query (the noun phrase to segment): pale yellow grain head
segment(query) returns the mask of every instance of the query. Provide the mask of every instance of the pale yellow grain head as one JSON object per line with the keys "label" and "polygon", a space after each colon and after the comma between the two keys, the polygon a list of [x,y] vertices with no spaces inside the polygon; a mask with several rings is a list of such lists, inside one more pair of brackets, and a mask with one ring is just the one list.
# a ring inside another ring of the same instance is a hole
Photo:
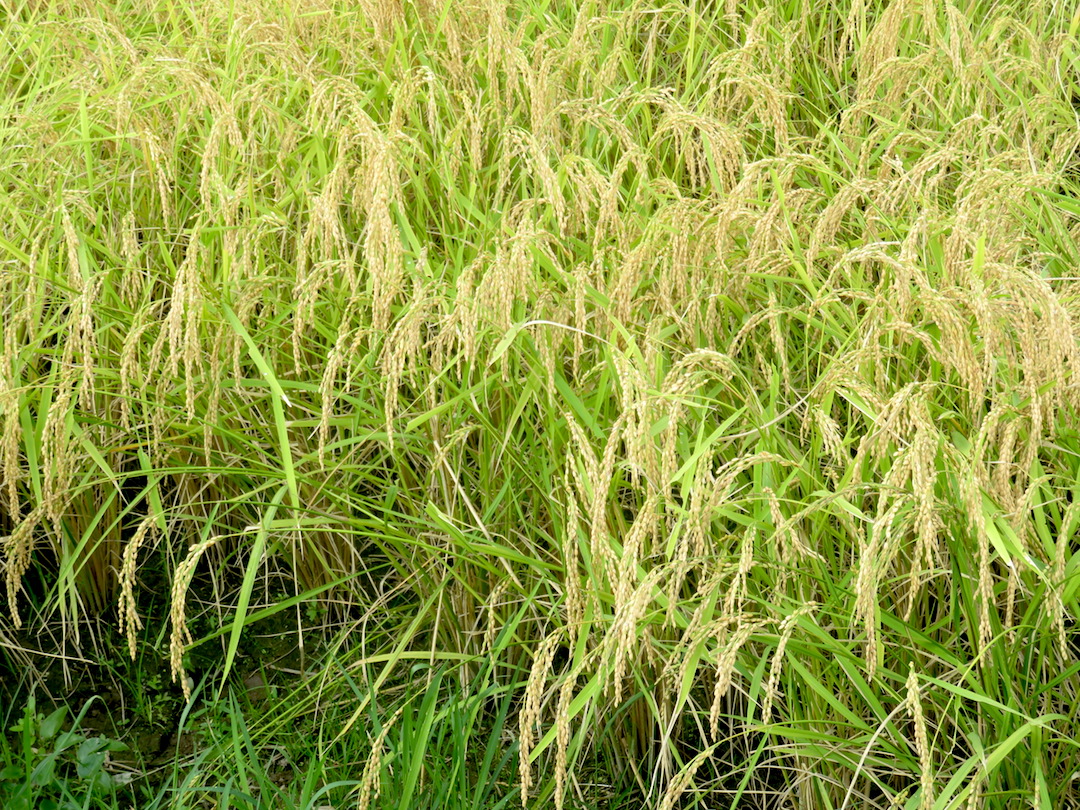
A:
{"label": "pale yellow grain head", "polygon": [[389,324],[391,303],[399,292],[403,283],[403,248],[392,215],[392,209],[400,195],[397,164],[393,153],[394,147],[390,137],[380,134],[373,134],[366,139],[366,158],[363,171],[359,173],[356,193],[367,212],[363,243],[365,256],[373,279],[374,292],[373,311],[373,325],[376,330],[385,330]]}
{"label": "pale yellow grain head", "polygon": [[666,574],[664,567],[658,567],[649,572],[638,587],[616,607],[615,617],[605,641],[605,646],[612,662],[609,684],[613,689],[615,705],[621,704],[626,672],[631,660],[640,655],[644,639],[639,643],[639,630],[642,618],[653,597],[653,591]]}
{"label": "pale yellow grain head", "polygon": [[708,760],[713,754],[714,746],[706,748],[699,752],[695,756],[671,781],[668,785],[659,806],[659,810],[674,810],[679,800],[693,781],[694,776],[704,762]]}
{"label": "pale yellow grain head", "polygon": [[486,616],[486,623],[484,639],[484,646],[485,654],[491,654],[498,634],[502,628],[501,611],[506,602],[506,598],[512,583],[510,579],[502,579],[487,597],[485,608]]}
{"label": "pale yellow grain head", "polygon": [[858,53],[858,66],[860,79],[864,81],[885,61],[896,56],[900,39],[900,32],[913,4],[912,0],[892,0],[864,41]]}
{"label": "pale yellow grain head", "polygon": [[46,514],[45,505],[39,505],[17,525],[14,532],[0,543],[0,548],[4,549],[4,568],[9,610],[14,627],[19,630],[22,626],[22,621],[17,608],[17,599],[22,586],[22,577],[29,568],[35,543],[35,533]]}
{"label": "pale yellow grain head", "polygon": [[61,208],[61,220],[67,259],[68,283],[74,291],[79,292],[83,289],[84,281],[81,269],[78,252],[80,241],[75,229],[68,207],[64,204]]}
{"label": "pale yellow grain head", "polygon": [[98,273],[86,283],[76,302],[77,319],[73,326],[72,340],[76,350],[81,368],[81,378],[79,388],[79,404],[86,412],[94,412],[95,368],[98,349],[94,316],[94,307],[104,283],[104,273]]}
{"label": "pale yellow grain head", "polygon": [[566,618],[572,637],[576,634],[576,629],[584,616],[584,602],[579,572],[580,560],[580,553],[578,549],[578,535],[581,528],[581,518],[578,500],[573,491],[572,480],[572,460],[567,459],[563,490],[567,516],[565,534],[563,540],[564,586],[566,593]]}
{"label": "pale yellow grain head", "polygon": [[118,611],[120,632],[126,636],[130,657],[134,661],[136,657],[137,631],[143,626],[136,609],[136,602],[134,593],[137,562],[137,555],[148,534],[156,527],[156,517],[148,514],[140,523],[135,533],[124,549],[119,576],[120,606]]}
{"label": "pale yellow grain head", "polygon": [[566,786],[568,771],[568,752],[570,740],[570,705],[576,688],[575,679],[572,674],[567,673],[560,686],[556,716],[556,760],[554,801],[556,810],[563,810],[565,800]]}
{"label": "pale yellow grain head", "polygon": [[404,704],[387,721],[374,741],[363,771],[361,777],[357,810],[368,810],[373,801],[378,801],[381,791],[381,774],[383,749],[386,738],[393,727],[404,711]]}
{"label": "pale yellow grain head", "polygon": [[[609,545],[609,529],[607,516],[609,493],[623,433],[624,418],[620,416],[610,430],[601,459],[590,471],[590,485],[592,493],[592,499],[589,505],[590,531],[590,551],[593,562],[599,566],[598,572],[602,577],[606,571],[611,576],[611,567],[614,563],[614,554]],[[581,439],[587,442],[582,432]]]}
{"label": "pale yellow grain head", "polygon": [[137,304],[142,295],[146,276],[141,272],[140,259],[141,252],[138,245],[138,235],[136,219],[134,211],[129,211],[125,216],[121,225],[121,250],[124,261],[124,269],[121,279],[121,298],[128,307],[134,308]]}
{"label": "pale yellow grain head", "polygon": [[731,685],[739,652],[755,633],[764,627],[764,622],[749,620],[740,620],[737,629],[719,646],[712,703],[709,715],[709,726],[711,735],[714,741],[718,738],[719,722],[724,699]]}
{"label": "pale yellow grain head", "polygon": [[[6,496],[8,519],[15,523],[20,521],[21,509],[18,486],[22,476],[22,469],[20,459],[20,448],[22,440],[22,428],[20,422],[19,398],[17,392],[6,387],[0,394],[0,413],[2,417],[0,435],[0,483],[2,487],[1,497]],[[0,386],[5,382],[0,377]]]}
{"label": "pale yellow grain head", "polygon": [[[1080,510],[1080,501],[1074,501],[1065,509],[1056,541],[1055,554],[1050,573],[1051,581],[1063,588],[1066,577],[1066,567],[1074,529]],[[1068,660],[1068,652],[1065,623],[1066,609],[1063,601],[1058,598],[1046,602],[1046,608],[1054,625],[1056,630],[1060,654],[1063,660]]]}
{"label": "pale yellow grain head", "polygon": [[54,399],[46,416],[43,432],[41,455],[45,472],[43,484],[43,501],[48,517],[54,522],[58,522],[71,498],[71,480],[75,463],[75,451],[67,427],[67,421],[74,407],[75,393],[77,386],[74,363],[67,357],[67,364],[61,373]]}
{"label": "pale yellow grain head", "polygon": [[523,707],[519,716],[519,772],[522,807],[527,806],[530,789],[532,785],[532,773],[530,757],[535,738],[534,728],[540,721],[543,694],[547,683],[551,675],[550,671],[556,648],[560,640],[560,634],[553,633],[544,638],[537,649],[526,685]]}
{"label": "pale yellow grain head", "polygon": [[170,598],[170,621],[171,625],[170,644],[170,667],[173,682],[180,681],[186,701],[191,698],[191,685],[183,663],[183,657],[186,645],[192,643],[193,639],[186,623],[186,596],[197,565],[207,550],[223,539],[225,535],[214,535],[191,546],[187,555],[176,568],[174,572]]}
{"label": "pale yellow grain head", "polygon": [[747,597],[747,578],[754,565],[754,553],[757,536],[757,529],[751,528],[744,531],[741,539],[738,566],[732,582],[725,597],[724,606],[724,613],[728,616],[735,616]]}
{"label": "pale yellow grain head", "polygon": [[615,588],[615,610],[619,611],[623,605],[631,599],[638,585],[637,570],[642,561],[645,542],[658,529],[660,522],[659,506],[661,501],[658,490],[652,489],[638,512],[629,530],[623,538],[623,547],[618,566],[618,581]]}
{"label": "pale yellow grain head", "polygon": [[919,762],[920,774],[920,810],[931,810],[934,803],[933,789],[934,784],[930,751],[926,722],[923,710],[918,681],[913,662],[911,662],[906,686],[907,690],[906,703],[914,726],[915,736],[915,746]]}
{"label": "pale yellow grain head", "polygon": [[398,394],[406,373],[407,365],[414,364],[423,347],[427,317],[433,300],[425,286],[418,284],[408,310],[396,323],[385,341],[379,363],[385,379],[384,411],[388,441],[393,446],[394,421],[397,417]]}
{"label": "pale yellow grain head", "polygon": [[800,618],[812,612],[819,606],[815,603],[811,602],[799,608],[780,623],[779,630],[779,639],[776,650],[771,661],[769,674],[762,706],[762,722],[767,724],[771,721],[772,709],[776,699],[785,651]]}

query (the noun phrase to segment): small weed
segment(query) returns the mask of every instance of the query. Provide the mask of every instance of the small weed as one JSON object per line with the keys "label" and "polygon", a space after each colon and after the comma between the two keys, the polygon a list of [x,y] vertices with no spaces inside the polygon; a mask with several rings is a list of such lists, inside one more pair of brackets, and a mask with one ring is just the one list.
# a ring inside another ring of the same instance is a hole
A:
{"label": "small weed", "polygon": [[86,736],[78,731],[78,726],[90,703],[85,705],[69,730],[63,730],[68,711],[64,705],[45,715],[37,711],[35,699],[31,696],[25,707],[22,717],[7,730],[9,734],[0,741],[2,764],[0,771],[0,805],[6,810],[83,810],[91,806],[110,806],[116,786],[124,781],[106,771],[105,766],[111,753],[126,750],[126,745],[102,736]]}

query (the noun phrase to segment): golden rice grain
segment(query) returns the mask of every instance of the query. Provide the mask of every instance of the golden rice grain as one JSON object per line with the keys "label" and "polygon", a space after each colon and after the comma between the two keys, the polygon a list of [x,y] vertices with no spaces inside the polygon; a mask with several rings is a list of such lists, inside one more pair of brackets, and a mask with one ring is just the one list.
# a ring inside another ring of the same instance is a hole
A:
{"label": "golden rice grain", "polygon": [[568,764],[567,759],[570,737],[570,716],[569,707],[575,691],[575,678],[571,675],[566,675],[560,687],[556,715],[556,762],[554,799],[556,810],[560,810],[564,807]]}
{"label": "golden rice grain", "polygon": [[137,529],[123,551],[121,568],[119,573],[120,593],[120,603],[118,618],[120,632],[126,636],[130,657],[134,661],[136,657],[137,631],[143,628],[142,622],[137,612],[134,592],[137,555],[146,537],[156,525],[156,516],[148,515],[141,520]]}
{"label": "golden rice grain", "polygon": [[185,616],[186,612],[186,596],[197,565],[206,551],[223,539],[225,535],[213,535],[191,546],[186,557],[177,566],[174,572],[170,603],[170,621],[171,625],[170,644],[170,667],[173,683],[179,680],[186,701],[191,697],[191,684],[184,667],[183,660],[185,646],[193,641]]}
{"label": "golden rice grain", "polygon": [[378,801],[381,793],[381,776],[383,747],[389,733],[406,708],[403,704],[385,723],[372,744],[372,748],[361,775],[357,810],[368,810],[372,801]]}
{"label": "golden rice grain", "polygon": [[920,777],[920,810],[930,810],[934,803],[934,783],[927,728],[922,706],[918,681],[913,663],[910,664],[906,687],[907,691],[906,702],[915,730],[915,746],[919,763]]}
{"label": "golden rice grain", "polygon": [[544,638],[537,649],[531,669],[525,691],[524,704],[519,717],[519,777],[521,785],[521,802],[523,807],[527,806],[529,793],[532,783],[532,773],[530,756],[534,740],[534,727],[540,721],[541,702],[556,648],[561,640],[560,634],[551,634]]}
{"label": "golden rice grain", "polygon": [[776,699],[785,650],[799,620],[803,616],[812,612],[819,606],[815,603],[808,603],[795,611],[781,622],[779,628],[779,640],[770,665],[769,675],[763,700],[761,714],[763,723],[767,724],[771,722],[772,708]]}

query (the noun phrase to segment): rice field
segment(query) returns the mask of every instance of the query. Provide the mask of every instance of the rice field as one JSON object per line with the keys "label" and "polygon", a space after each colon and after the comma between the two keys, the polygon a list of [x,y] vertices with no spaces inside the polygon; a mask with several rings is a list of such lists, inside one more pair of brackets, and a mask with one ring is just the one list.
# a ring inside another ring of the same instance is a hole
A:
{"label": "rice field", "polygon": [[[50,790],[93,808],[746,808],[958,810],[1080,806],[1080,10],[1067,0],[222,0],[0,0],[0,556],[6,601],[0,615],[0,799]],[[33,706],[74,698],[87,672],[112,673],[116,703],[170,736],[160,768],[121,722],[110,735],[146,756],[93,760],[104,778],[79,792],[90,765],[43,785],[28,738],[59,732]]]}

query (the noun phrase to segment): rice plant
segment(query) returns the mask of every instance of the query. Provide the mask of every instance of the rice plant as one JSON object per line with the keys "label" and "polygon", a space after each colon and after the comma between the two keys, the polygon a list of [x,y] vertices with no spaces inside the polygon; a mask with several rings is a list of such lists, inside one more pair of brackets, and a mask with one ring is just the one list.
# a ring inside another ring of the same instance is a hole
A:
{"label": "rice plant", "polygon": [[[304,777],[301,806],[333,782],[361,807],[613,807],[984,808],[1079,806],[1080,369],[1080,11],[1064,0],[669,0],[259,0],[183,6],[167,0],[0,0],[0,528],[7,608],[0,619],[2,667],[47,666],[41,653],[92,658],[117,633],[134,659],[140,634],[158,637],[178,691],[222,701],[245,634],[270,616],[290,616],[299,650],[297,693],[286,713],[324,767]],[[228,744],[210,741],[184,789],[225,805],[259,746],[290,735],[288,724],[247,725],[236,707]],[[195,655],[218,648],[219,664],[200,688]],[[143,609],[159,586],[169,609]]]}

